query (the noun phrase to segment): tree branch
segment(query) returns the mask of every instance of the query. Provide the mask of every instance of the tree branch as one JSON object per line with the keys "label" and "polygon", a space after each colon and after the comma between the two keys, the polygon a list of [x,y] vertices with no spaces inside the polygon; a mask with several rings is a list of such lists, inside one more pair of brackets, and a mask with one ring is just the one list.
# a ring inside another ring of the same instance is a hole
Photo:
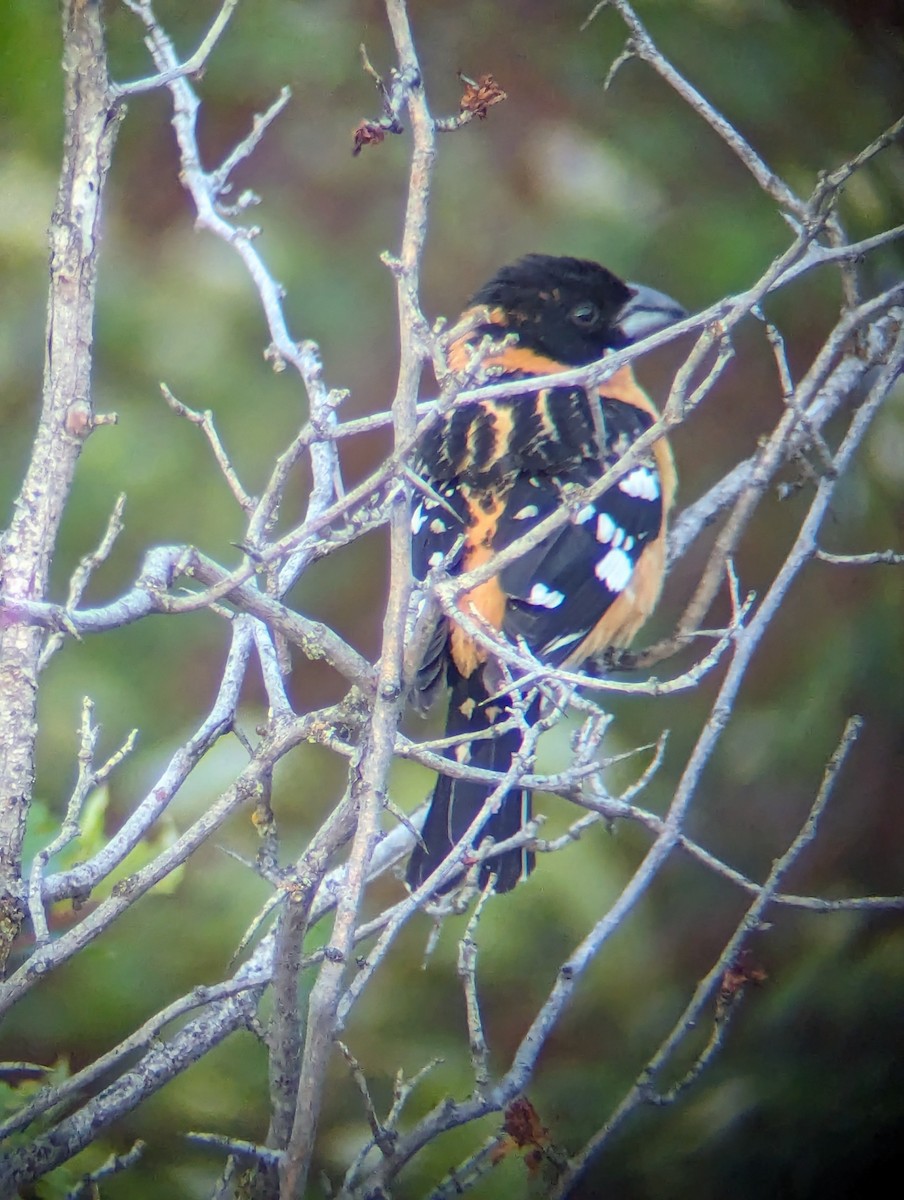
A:
{"label": "tree branch", "polygon": [[[111,114],[102,18],[97,5],[80,0],[66,0],[62,8],[65,76],[63,164],[50,230],[51,262],[42,409],[31,457],[10,524],[0,543],[3,593],[14,602],[44,599],[57,534],[81,449],[95,422],[90,383],[100,212],[117,126]],[[36,695],[43,636],[37,627],[0,621],[0,978],[24,916],[22,892],[22,845],[35,775]]]}

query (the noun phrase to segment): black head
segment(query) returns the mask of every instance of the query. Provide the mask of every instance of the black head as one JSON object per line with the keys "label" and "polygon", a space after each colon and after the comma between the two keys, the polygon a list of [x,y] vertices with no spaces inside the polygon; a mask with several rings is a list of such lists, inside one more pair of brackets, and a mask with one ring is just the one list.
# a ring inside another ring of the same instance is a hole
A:
{"label": "black head", "polygon": [[531,254],[505,267],[475,293],[470,303],[502,311],[505,324],[518,334],[524,344],[561,363],[578,366],[597,360],[610,350],[618,350],[686,316],[682,307],[662,293],[624,282],[596,262],[567,257]]}

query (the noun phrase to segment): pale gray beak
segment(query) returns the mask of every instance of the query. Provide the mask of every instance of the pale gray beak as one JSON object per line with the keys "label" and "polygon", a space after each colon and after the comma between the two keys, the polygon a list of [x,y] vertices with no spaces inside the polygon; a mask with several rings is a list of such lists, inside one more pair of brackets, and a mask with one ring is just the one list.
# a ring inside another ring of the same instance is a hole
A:
{"label": "pale gray beak", "polygon": [[685,309],[673,299],[664,293],[645,286],[629,283],[633,295],[622,308],[615,322],[629,342],[636,342],[675,323],[688,315]]}

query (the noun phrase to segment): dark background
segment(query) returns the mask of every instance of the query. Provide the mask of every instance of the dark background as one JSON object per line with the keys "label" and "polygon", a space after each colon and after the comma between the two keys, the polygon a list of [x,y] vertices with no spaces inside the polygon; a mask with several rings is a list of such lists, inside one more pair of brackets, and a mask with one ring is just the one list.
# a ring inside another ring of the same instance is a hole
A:
{"label": "dark background", "polygon": [[[667,290],[692,310],[750,285],[791,237],[784,220],[721,141],[647,67],[632,61],[602,90],[624,30],[609,12],[581,34],[590,1],[412,0],[411,14],[433,113],[458,111],[458,72],[494,75],[510,96],[485,121],[440,139],[424,273],[424,310],[450,316],[495,267],[529,250],[592,256],[627,277]],[[85,598],[100,603],[131,582],[147,545],[188,541],[231,565],[241,519],[198,431],[174,418],[158,396],[161,379],[191,407],[210,408],[248,491],[255,491],[305,415],[304,393],[290,372],[276,376],[262,358],[268,339],[257,298],[236,257],[208,234],[197,234],[178,176],[167,94],[135,97],[119,137],[105,215],[96,330],[95,402],[120,422],[93,435],[84,453],[55,561],[55,600],[79,558],[96,544],[117,493],[127,491],[126,531]],[[674,1109],[643,1111],[602,1157],[581,1195],[634,1198],[858,1195],[902,1130],[903,965],[900,916],[778,911],[751,947],[769,980],[746,998],[721,1059]],[[329,385],[350,389],[346,418],[386,408],[398,354],[393,283],[378,254],[399,245],[410,141],[400,136],[351,157],[351,131],[362,117],[378,115],[377,95],[359,63],[361,41],[378,69],[394,61],[381,5],[363,0],[246,0],[200,82],[202,146],[215,165],[286,83],[295,97],[236,182],[260,193],[261,252],[285,288],[292,333],[320,342]],[[828,896],[900,893],[904,690],[900,568],[841,569],[812,563],[756,656],[743,697],[704,779],[688,830],[718,855],[760,880],[800,826],[848,714],[867,719],[818,839],[787,880],[789,890]],[[772,0],[652,0],[639,9],[662,49],[801,195],[821,171],[855,154],[899,113],[904,91],[896,7],[859,6],[880,20],[858,34],[819,4],[800,9]],[[543,1055],[530,1096],[556,1143],[573,1153],[606,1118],[720,951],[745,903],[730,885],[676,859],[596,963]],[[154,893],[27,999],[0,1033],[0,1055],[79,1068],[195,982],[215,981],[268,889],[212,844],[162,894]],[[80,699],[90,693],[109,753],[137,726],[139,747],[95,803],[98,827],[120,823],[211,701],[226,645],[222,621],[197,613],[66,645],[45,677],[32,848],[47,842],[73,784]],[[47,275],[46,229],[56,187],[61,133],[58,6],[48,0],[7,0],[0,10],[0,515],[10,512],[38,413]],[[481,982],[495,1067],[503,1070],[565,956],[626,882],[648,839],[622,825],[542,862],[530,885],[492,904],[481,925]],[[260,1046],[247,1033],[233,1038],[118,1127],[81,1171],[140,1135],[150,1143],[142,1165],[104,1189],[110,1197],[207,1196],[219,1166],[180,1138],[190,1128],[260,1139],[266,1131],[266,1062]],[[470,1086],[462,998],[453,967],[460,928],[451,921],[426,972],[420,969],[427,922],[414,920],[357,1012],[348,1039],[383,1104],[395,1073],[444,1058],[412,1099],[412,1113]],[[773,427],[782,403],[770,348],[752,320],[737,335],[737,361],[674,443],[689,503]],[[900,394],[885,407],[839,492],[823,544],[841,552],[899,546],[904,504],[904,417]],[[311,570],[290,597],[301,612],[327,619],[369,657],[378,651],[386,542],[375,534]],[[613,702],[612,752],[671,733],[665,765],[643,802],[664,809],[718,681],[712,678],[694,695]],[[320,749],[299,749],[280,767],[275,798],[287,855],[298,850],[341,789],[343,766]],[[823,271],[769,301],[797,376],[807,368],[838,312],[838,277]],[[904,162],[898,146],[848,182],[841,213],[851,234],[865,236],[901,221]],[[808,489],[784,504],[768,495],[737,559],[743,588],[764,593],[808,504]],[[322,1122],[319,1166],[337,1178],[367,1133],[358,1095],[338,1060]],[[159,836],[181,829],[229,780],[242,751],[221,744],[182,791]],[[404,1175],[398,1196],[418,1196],[498,1125],[451,1133]],[[113,75],[133,79],[151,70],[136,17],[107,4]],[[215,6],[169,2],[157,9],[182,54],[194,50]],[[650,637],[667,632],[706,557],[702,544],[674,571]],[[299,660],[291,686],[300,710],[337,698],[343,685],[324,668]],[[379,436],[344,445],[347,480],[359,479],[386,447]],[[901,275],[900,250],[888,249],[863,265],[867,292]],[[523,1196],[521,1163],[500,1165],[477,1195]],[[399,767],[393,799],[411,808],[430,788],[426,772]],[[682,354],[678,347],[640,369],[653,394],[661,394]],[[220,844],[253,856],[254,834],[245,814],[220,835]],[[563,762],[568,731],[548,736],[542,762]],[[542,802],[555,832],[575,813],[561,801]],[[284,520],[300,511],[307,479],[300,471]],[[391,879],[375,888],[374,907],[400,895]],[[253,730],[263,697],[247,694],[247,727]]]}

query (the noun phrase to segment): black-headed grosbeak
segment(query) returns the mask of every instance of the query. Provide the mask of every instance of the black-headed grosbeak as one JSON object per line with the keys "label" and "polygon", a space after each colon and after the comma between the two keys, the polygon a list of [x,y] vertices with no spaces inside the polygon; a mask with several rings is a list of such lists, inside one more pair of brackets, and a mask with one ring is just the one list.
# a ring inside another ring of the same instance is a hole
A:
{"label": "black-headed grosbeak", "polygon": [[[420,439],[416,469],[429,487],[416,497],[412,520],[413,569],[418,579],[443,563],[455,575],[484,564],[560,506],[569,487],[591,485],[658,419],[658,412],[627,366],[617,370],[593,393],[579,386],[531,388],[531,378],[589,364],[682,318],[683,309],[663,293],[625,283],[596,262],[534,254],[503,268],[473,296],[464,315],[473,325],[447,351],[451,370],[465,370],[482,341],[485,349],[478,367],[479,383],[525,380],[525,389],[507,398],[477,401],[452,410]],[[662,438],[612,487],[518,559],[462,596],[459,605],[552,667],[574,668],[590,655],[628,644],[658,602],[664,571],[666,522],[677,485],[672,453]],[[493,727],[510,716],[492,655],[452,618],[442,616],[419,674],[417,689],[428,698],[445,677],[452,690],[445,736],[466,739],[445,753],[455,761],[500,772],[508,770],[522,740],[516,727],[493,736]],[[440,774],[406,875],[410,887],[417,888],[449,854],[482,808],[492,787]],[[530,817],[530,793],[515,789],[486,821],[477,841],[488,835],[497,843],[516,834]],[[533,868],[533,855],[520,847],[484,861],[480,882],[495,872],[495,890],[508,891]],[[538,696],[528,711],[528,721],[540,714]]]}

